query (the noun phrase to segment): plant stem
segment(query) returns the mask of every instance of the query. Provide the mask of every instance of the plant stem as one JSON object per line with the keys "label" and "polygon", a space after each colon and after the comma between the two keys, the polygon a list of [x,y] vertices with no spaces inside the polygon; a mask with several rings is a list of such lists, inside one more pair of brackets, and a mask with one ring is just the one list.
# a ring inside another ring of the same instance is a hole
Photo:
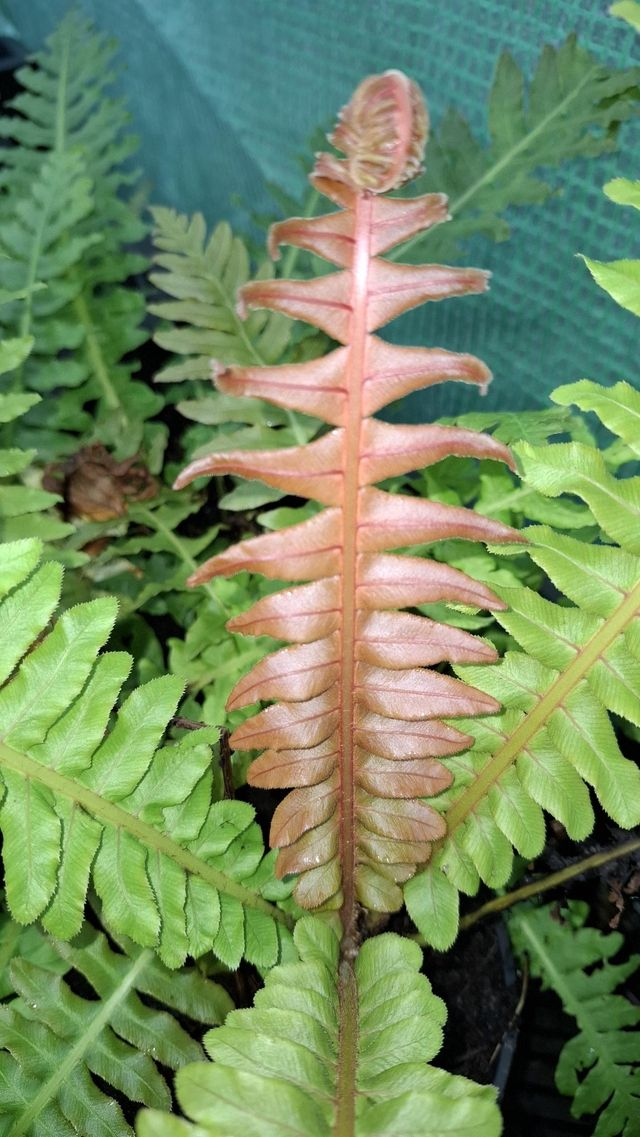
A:
{"label": "plant stem", "polygon": [[0,768],[5,767],[38,785],[45,786],[55,796],[59,795],[77,804],[104,825],[109,825],[128,833],[148,849],[163,855],[186,872],[198,877],[215,889],[239,900],[243,905],[258,909],[288,927],[290,920],[286,914],[252,890],[234,880],[173,840],[167,835],[78,781],[51,768],[15,750],[4,742],[0,742]]}
{"label": "plant stem", "polygon": [[357,1065],[358,1039],[358,1010],[357,985],[352,962],[345,959],[340,966],[338,987],[339,993],[339,1036],[337,1066],[336,1112],[335,1124],[333,1130],[334,1137],[353,1137],[355,1130],[356,1077]]}
{"label": "plant stem", "polygon": [[462,918],[460,922],[460,930],[467,929],[483,918],[504,910],[519,902],[555,888],[576,877],[600,867],[610,862],[630,855],[640,849],[640,838],[635,838],[609,849],[583,858],[560,870],[509,892],[495,897]]}
{"label": "plant stem", "polygon": [[153,958],[153,951],[143,950],[137,959],[132,960],[129,969],[118,986],[104,1003],[97,1003],[98,1009],[86,1026],[82,1034],[61,1060],[52,1075],[40,1087],[37,1093],[7,1133],[7,1137],[21,1137],[32,1131],[31,1127],[44,1108],[54,1100],[75,1068],[95,1044],[123,1002],[134,988],[139,975]]}
{"label": "plant stem", "polygon": [[[141,507],[138,507],[136,512],[141,521],[150,528],[163,535],[176,552],[180,560],[194,573],[199,565],[184,546],[181,538],[160,519],[155,511]],[[217,595],[211,581],[201,586],[213,602],[217,610],[228,616],[232,615]],[[234,637],[234,643],[238,648]]]}

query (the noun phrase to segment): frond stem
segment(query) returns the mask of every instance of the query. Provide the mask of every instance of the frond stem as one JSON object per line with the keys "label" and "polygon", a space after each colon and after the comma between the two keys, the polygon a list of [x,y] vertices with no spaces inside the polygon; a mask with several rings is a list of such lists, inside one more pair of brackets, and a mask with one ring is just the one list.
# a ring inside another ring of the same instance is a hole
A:
{"label": "frond stem", "polygon": [[102,1032],[109,1024],[115,1012],[132,990],[140,974],[153,957],[152,950],[145,949],[133,960],[126,974],[108,999],[102,1004],[98,1003],[98,1010],[88,1024],[80,1037],[67,1053],[48,1080],[44,1082],[25,1110],[8,1132],[6,1137],[22,1137],[31,1131],[32,1124],[48,1104],[54,1100],[77,1065],[94,1044]]}
{"label": "frond stem", "polygon": [[640,611],[640,582],[639,580],[610,616],[576,654],[569,664],[530,711],[523,718],[512,734],[492,756],[485,766],[453,805],[446,815],[448,836],[460,826],[506,770],[526,749],[528,744],[549,719],[553,711],[561,707],[573,690],[587,675],[596,662],[617,639]]}
{"label": "frond stem", "polygon": [[127,832],[152,851],[164,855],[187,872],[198,877],[216,889],[238,899],[243,905],[261,910],[279,922],[289,926],[290,920],[283,912],[248,888],[230,878],[175,842],[171,838],[114,803],[107,800],[83,784],[15,750],[5,743],[0,741],[0,768],[5,767],[28,779],[46,787],[55,795],[59,795],[80,806],[97,819],[113,827]]}

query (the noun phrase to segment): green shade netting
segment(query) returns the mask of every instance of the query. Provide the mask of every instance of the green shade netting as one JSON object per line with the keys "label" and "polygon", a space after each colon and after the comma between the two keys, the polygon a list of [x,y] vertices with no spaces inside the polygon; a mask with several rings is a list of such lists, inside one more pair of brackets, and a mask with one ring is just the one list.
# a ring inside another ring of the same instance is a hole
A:
{"label": "green shade netting", "polygon": [[[223,0],[82,0],[78,9],[119,40],[125,71],[118,84],[129,100],[134,127],[141,140],[140,163],[151,184],[150,200],[186,211],[202,210],[211,223],[225,217],[246,228],[249,211],[279,215],[266,183],[275,182],[300,200],[306,183],[296,155],[309,155],[309,137],[318,123],[328,127],[362,76],[392,67],[407,71],[423,88],[435,123],[451,103],[463,113],[476,133],[486,130],[486,101],[498,55],[507,48],[529,76],[545,43],[558,45],[572,30],[600,62],[622,69],[639,61],[639,43],[630,27],[610,17],[602,0],[534,0],[513,4],[503,0]],[[514,210],[507,216],[513,235],[501,245],[478,237],[466,244],[464,261],[493,270],[490,297],[461,299],[424,307],[393,325],[390,338],[475,352],[493,368],[495,379],[487,399],[454,384],[413,397],[403,413],[418,419],[473,409],[541,407],[553,386],[585,375],[606,382],[624,377],[637,382],[637,322],[597,289],[576,251],[604,260],[634,255],[640,235],[637,216],[605,199],[600,188],[612,176],[640,177],[640,122],[624,125],[619,150],[602,158],[569,163],[556,178],[563,191],[544,205]],[[5,10],[28,49],[37,49],[69,7],[67,0],[6,0]]]}

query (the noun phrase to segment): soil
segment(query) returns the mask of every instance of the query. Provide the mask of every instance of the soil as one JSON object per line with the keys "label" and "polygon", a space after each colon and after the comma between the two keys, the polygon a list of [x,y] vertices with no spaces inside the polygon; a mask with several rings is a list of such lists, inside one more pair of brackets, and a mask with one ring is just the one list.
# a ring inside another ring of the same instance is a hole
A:
{"label": "soil", "polygon": [[461,936],[449,953],[425,951],[423,971],[428,975],[435,993],[444,1000],[448,1010],[443,1047],[434,1063],[453,1073],[463,1075],[483,1084],[491,1082],[496,1070],[496,1062],[504,1039],[513,1026],[521,988],[503,925],[497,921],[487,924],[481,924]]}

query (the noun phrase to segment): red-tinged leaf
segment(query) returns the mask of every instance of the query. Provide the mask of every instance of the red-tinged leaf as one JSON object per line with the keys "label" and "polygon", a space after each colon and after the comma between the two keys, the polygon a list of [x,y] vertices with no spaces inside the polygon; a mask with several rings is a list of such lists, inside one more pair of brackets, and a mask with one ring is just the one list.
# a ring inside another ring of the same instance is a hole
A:
{"label": "red-tinged leaf", "polygon": [[279,804],[274,812],[270,832],[270,843],[273,848],[280,848],[293,844],[308,830],[320,825],[331,818],[336,808],[338,797],[338,783],[337,770],[329,778],[321,783],[301,789],[294,789]]}
{"label": "red-tinged leaf", "polygon": [[277,749],[315,746],[333,734],[338,724],[337,695],[333,689],[301,704],[290,704],[282,703],[271,706],[244,722],[235,730],[230,739],[230,745],[236,749],[250,750],[271,747]]}
{"label": "red-tinged leaf", "polygon": [[446,830],[445,821],[433,808],[423,801],[395,799],[385,799],[373,796],[359,789],[356,794],[358,819],[367,829],[376,834],[402,840],[434,841],[443,836]]}
{"label": "red-tinged leaf", "polygon": [[328,505],[342,504],[344,478],[342,469],[343,459],[343,430],[336,430],[305,446],[261,451],[227,451],[205,456],[194,461],[182,471],[173,488],[180,489],[202,475],[240,474],[249,479],[256,479],[289,493],[308,497]]}
{"label": "red-tinged leaf", "polygon": [[447,661],[458,663],[491,662],[497,660],[497,654],[493,646],[461,629],[453,628],[416,615],[375,611],[359,611],[357,622],[356,659],[379,667],[394,668],[420,667]]}
{"label": "red-tinged leaf", "polygon": [[332,736],[316,746],[303,749],[267,750],[251,764],[247,775],[249,784],[266,788],[286,788],[294,786],[314,785],[330,777],[338,762],[339,752],[336,737]]}
{"label": "red-tinged leaf", "polygon": [[341,615],[339,581],[338,577],[325,579],[293,589],[287,589],[264,597],[243,613],[232,618],[226,625],[229,630],[247,635],[264,636],[305,643],[329,634],[339,627]]}
{"label": "red-tinged leaf", "polygon": [[341,267],[347,267],[351,265],[353,255],[355,219],[352,211],[340,211],[330,214],[316,217],[311,219],[295,217],[271,226],[268,237],[268,247],[271,257],[275,260],[280,259],[279,246],[285,244],[307,250]]}
{"label": "red-tinged leaf", "polygon": [[427,111],[420,89],[402,73],[396,70],[389,70],[381,75],[371,76],[360,83],[349,103],[341,110],[337,125],[329,139],[333,146],[347,155],[345,160],[338,160],[331,155],[323,154],[317,156],[316,171],[328,174],[356,190],[377,194],[396,188],[415,177],[421,170],[429,123]]}
{"label": "red-tinged leaf", "polygon": [[359,845],[362,852],[373,861],[389,864],[406,864],[413,865],[426,863],[431,857],[431,844],[417,841],[402,841],[378,835],[363,829],[359,837]]}
{"label": "red-tinged leaf", "polygon": [[189,578],[188,583],[193,586],[204,583],[216,575],[231,576],[243,570],[260,573],[268,578],[277,579],[284,574],[290,580],[312,580],[336,574],[340,570],[342,541],[340,510],[330,509],[287,529],[267,534],[242,542],[209,559]]}
{"label": "red-tinged leaf", "polygon": [[348,342],[351,311],[350,295],[351,291],[351,273],[339,272],[308,281],[271,280],[250,282],[240,289],[238,295],[238,312],[243,318],[249,309],[267,308],[313,325],[324,331],[332,338],[343,344]]}
{"label": "red-tinged leaf", "polygon": [[364,751],[392,760],[404,760],[410,758],[422,758],[455,754],[473,744],[473,737],[449,725],[436,720],[415,721],[392,719],[370,711],[359,714],[357,727],[354,733],[354,743]]}
{"label": "red-tinged leaf", "polygon": [[284,648],[260,660],[249,673],[240,680],[229,695],[226,706],[228,710],[234,710],[258,701],[285,699],[292,701],[307,700],[320,694],[336,682],[339,674],[339,637],[335,632],[332,636],[301,646]]}
{"label": "red-tinged leaf", "polygon": [[378,911],[396,910],[403,900],[400,886],[430,857],[432,842],[443,837],[446,822],[428,802],[450,784],[451,775],[437,759],[463,750],[473,740],[443,719],[495,713],[499,705],[485,693],[427,667],[443,662],[486,662],[495,658],[494,648],[462,630],[394,609],[444,601],[500,611],[505,605],[490,589],[456,569],[421,557],[390,555],[384,550],[454,538],[496,543],[525,541],[519,533],[474,511],[371,488],[375,483],[454,455],[512,463],[508,450],[492,438],[455,427],[392,425],[369,418],[380,408],[414,390],[450,379],[487,387],[492,375],[478,358],[437,348],[404,348],[385,343],[370,332],[423,301],[485,291],[489,274],[475,269],[394,264],[378,255],[448,216],[445,196],[383,199],[378,195],[401,184],[419,169],[428,121],[417,87],[396,71],[364,80],[343,114],[332,141],[346,156],[319,155],[311,182],[340,208],[314,219],[294,218],[272,227],[269,244],[274,255],[282,242],[306,249],[337,265],[339,271],[308,281],[282,279],[253,282],[240,289],[239,311],[264,306],[319,327],[342,345],[322,359],[267,368],[213,368],[218,387],[227,394],[253,396],[317,417],[337,428],[309,445],[277,451],[219,454],[193,464],[179,479],[179,486],[204,473],[238,472],[329,506],[299,526],[243,541],[208,561],[190,580],[195,583],[247,569],[274,579],[311,582],[269,595],[229,622],[230,631],[272,636],[293,644],[260,661],[236,686],[229,699],[230,710],[261,700],[280,699],[236,728],[230,743],[240,749],[265,751],[249,766],[249,783],[269,789],[294,788],[275,810],[272,829],[279,876],[298,873],[293,895],[300,906],[340,908],[348,946],[355,933],[357,902]]}
{"label": "red-tinged leaf", "polygon": [[[273,260],[279,260],[279,246],[285,244],[305,249],[341,267],[349,267],[352,263],[354,243],[355,217],[353,210],[347,210],[312,218],[294,218],[274,224],[269,231],[268,248]],[[373,208],[371,243],[371,254],[376,257],[418,233],[449,219],[447,197],[442,194],[430,194],[415,198],[376,198]]]}
{"label": "red-tinged leaf", "polygon": [[361,751],[357,751],[357,784],[369,793],[375,796],[394,798],[433,797],[451,784],[452,775],[442,764],[434,759],[411,759],[392,761]]}
{"label": "red-tinged leaf", "polygon": [[362,390],[362,409],[364,415],[371,415],[389,403],[419,389],[446,381],[460,381],[477,385],[484,394],[493,376],[487,366],[474,356],[457,353],[438,348],[412,347],[402,347],[390,344],[374,336],[368,336],[366,342],[366,358]]}
{"label": "red-tinged leaf", "polygon": [[[375,258],[371,263],[368,280],[367,331],[372,332],[409,310],[427,301],[437,301],[453,296],[481,293],[487,290],[490,273],[481,270],[435,265],[403,265]],[[341,336],[333,336],[343,343],[348,342]]]}
{"label": "red-tinged leaf", "polygon": [[342,426],[346,424],[347,391],[344,375],[348,354],[347,349],[339,348],[320,358],[303,363],[270,367],[224,368],[214,365],[214,382],[221,392],[234,396],[258,397],[278,406],[289,408],[320,418],[336,426]]}
{"label": "red-tinged leaf", "polygon": [[360,484],[364,486],[401,474],[428,466],[450,455],[502,461],[513,468],[514,463],[508,448],[491,436],[458,427],[392,425],[373,418],[364,421],[360,470]]}
{"label": "red-tinged leaf", "polygon": [[454,537],[491,543],[521,542],[525,539],[510,527],[470,510],[406,495],[394,495],[372,488],[361,490],[358,532],[358,548],[360,552],[370,552],[422,543],[433,542]]}
{"label": "red-tinged leaf", "polygon": [[383,609],[408,607],[444,601],[465,604],[472,607],[501,611],[506,606],[490,589],[455,568],[422,558],[380,554],[375,555],[364,555],[359,558],[357,582],[359,609]]}
{"label": "red-tinged leaf", "polygon": [[495,699],[461,681],[434,671],[419,669],[412,669],[401,671],[375,667],[365,664],[357,664],[356,669],[355,685],[358,699],[367,709],[388,717],[408,720],[443,717],[461,717],[495,714],[501,706]]}
{"label": "red-tinged leaf", "polygon": [[295,842],[280,851],[276,863],[276,875],[280,877],[296,872],[303,872],[308,869],[327,863],[335,858],[338,846],[338,828],[337,819],[333,816],[309,830]]}

